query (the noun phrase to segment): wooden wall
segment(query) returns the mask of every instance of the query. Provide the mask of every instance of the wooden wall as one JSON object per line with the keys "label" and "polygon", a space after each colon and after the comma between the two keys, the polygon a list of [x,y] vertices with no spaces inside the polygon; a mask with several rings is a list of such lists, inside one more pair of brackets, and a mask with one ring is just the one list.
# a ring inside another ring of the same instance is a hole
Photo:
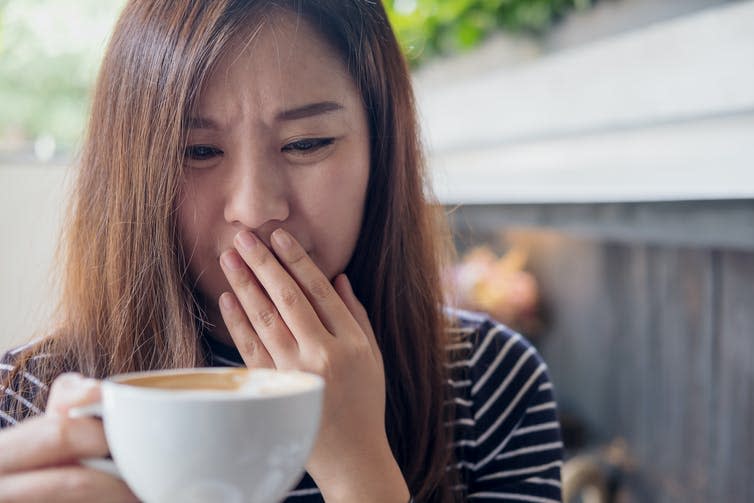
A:
{"label": "wooden wall", "polygon": [[[678,228],[671,233],[677,237],[665,243],[660,235],[650,238],[638,231],[632,238],[618,220],[611,225],[622,233],[606,232],[604,223],[590,228],[589,208],[580,208],[584,220],[579,233],[563,228],[556,217],[547,228],[522,228],[501,216],[504,226],[494,227],[495,215],[506,208],[459,209],[453,218],[460,247],[486,240],[501,250],[514,243],[530,252],[530,268],[539,279],[548,313],[548,328],[536,342],[548,362],[563,412],[586,422],[590,444],[597,445],[619,437],[625,439],[637,469],[628,480],[630,500],[668,502],[754,502],[754,270],[754,246],[748,249],[746,229],[731,233],[738,241],[735,247],[721,240],[724,246],[693,237],[694,232],[704,234],[704,227],[684,225],[683,219],[677,222],[679,228],[688,227],[688,239],[678,239]],[[660,213],[675,212],[673,205],[662,207]],[[739,207],[754,214],[754,203]],[[706,206],[706,212],[715,213],[714,206]],[[604,214],[604,206],[592,211]],[[519,215],[527,212],[518,206]]]}

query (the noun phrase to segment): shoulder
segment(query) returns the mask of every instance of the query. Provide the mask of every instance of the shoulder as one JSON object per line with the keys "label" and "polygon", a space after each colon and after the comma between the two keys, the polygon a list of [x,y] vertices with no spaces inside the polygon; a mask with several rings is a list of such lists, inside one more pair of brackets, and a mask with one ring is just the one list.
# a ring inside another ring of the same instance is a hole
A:
{"label": "shoulder", "polygon": [[469,375],[477,378],[473,394],[477,394],[492,379],[515,372],[523,371],[523,375],[535,378],[546,373],[547,369],[545,362],[531,343],[522,335],[484,314],[454,309],[446,308],[445,313],[453,323],[449,329],[451,341],[447,347],[451,352],[451,367],[466,367],[470,370]]}
{"label": "shoulder", "polygon": [[27,417],[40,414],[43,412],[38,405],[37,397],[46,395],[49,389],[49,385],[36,375],[36,369],[42,361],[51,355],[37,350],[37,340],[29,343],[9,350],[0,356],[0,428],[13,425]]}
{"label": "shoulder", "polygon": [[497,493],[505,487],[507,492],[521,494],[554,495],[559,484],[559,473],[562,462],[562,445],[553,390],[546,364],[534,346],[522,335],[483,314],[454,310],[445,311],[455,322],[450,330],[453,341],[449,344],[451,377],[450,384],[456,405],[455,430],[457,465],[464,474],[469,493]]}
{"label": "shoulder", "polygon": [[452,342],[449,344],[451,377],[456,379],[454,388],[459,401],[470,405],[470,412],[481,444],[490,437],[503,437],[515,428],[530,407],[552,402],[552,388],[546,364],[537,350],[524,336],[483,314],[454,310],[448,312],[456,320]]}

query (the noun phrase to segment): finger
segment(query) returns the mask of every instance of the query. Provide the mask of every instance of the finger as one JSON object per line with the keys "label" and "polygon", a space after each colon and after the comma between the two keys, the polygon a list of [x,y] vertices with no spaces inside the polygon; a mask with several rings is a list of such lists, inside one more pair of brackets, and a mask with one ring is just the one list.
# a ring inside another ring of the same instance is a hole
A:
{"label": "finger", "polygon": [[226,292],[221,295],[219,302],[222,317],[237,348],[248,368],[275,368],[273,360],[249,321],[242,307],[232,293]]}
{"label": "finger", "polygon": [[58,415],[43,415],[22,422],[0,433],[0,475],[75,462],[82,458],[93,457],[104,457],[109,453],[101,420],[93,418],[80,418],[74,419]]}
{"label": "finger", "polygon": [[249,232],[240,232],[236,237],[235,244],[242,258],[251,269],[261,285],[266,291],[293,335],[301,343],[305,343],[322,338],[329,335],[311,304],[302,291],[298,284],[285,269],[269,249],[255,236]]}
{"label": "finger", "polygon": [[297,341],[288,328],[273,302],[272,302],[236,250],[231,249],[223,253],[220,260],[222,268],[240,304],[252,327],[267,350],[275,364],[279,368],[298,354],[298,345]]}
{"label": "finger", "polygon": [[319,318],[331,334],[341,336],[353,334],[357,325],[351,313],[327,277],[309,256],[301,245],[287,232],[279,227],[272,235],[272,242],[274,250],[292,276],[298,283],[314,308]]}
{"label": "finger", "polygon": [[376,337],[366,310],[354,293],[350,282],[345,274],[339,274],[335,280],[335,290],[342,299],[345,305],[354,318],[365,335],[376,358],[381,362],[381,351],[377,342]]}
{"label": "finger", "polygon": [[0,478],[0,503],[45,503],[53,501],[58,502],[101,502],[112,503],[139,502],[136,497],[124,482],[109,475],[99,471],[78,466],[65,466],[16,474]]}
{"label": "finger", "polygon": [[85,378],[80,374],[76,373],[63,373],[52,384],[46,408],[46,414],[51,415],[67,415],[69,408],[81,406],[97,402],[101,399],[100,384],[98,380]]}

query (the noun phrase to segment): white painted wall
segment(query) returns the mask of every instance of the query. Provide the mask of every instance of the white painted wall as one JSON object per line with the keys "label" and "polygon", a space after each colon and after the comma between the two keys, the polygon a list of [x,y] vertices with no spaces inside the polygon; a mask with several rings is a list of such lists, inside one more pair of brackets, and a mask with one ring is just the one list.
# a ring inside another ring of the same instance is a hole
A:
{"label": "white painted wall", "polygon": [[54,250],[57,241],[64,203],[66,168],[59,166],[0,166],[0,252],[0,318],[2,325],[0,332],[0,351],[30,338],[47,324],[56,295],[50,280]]}
{"label": "white painted wall", "polygon": [[754,196],[754,84],[754,0],[717,7],[521,63],[513,68],[497,68],[463,81],[417,80],[417,93],[437,194],[444,203],[636,201],[674,199],[709,199]]}

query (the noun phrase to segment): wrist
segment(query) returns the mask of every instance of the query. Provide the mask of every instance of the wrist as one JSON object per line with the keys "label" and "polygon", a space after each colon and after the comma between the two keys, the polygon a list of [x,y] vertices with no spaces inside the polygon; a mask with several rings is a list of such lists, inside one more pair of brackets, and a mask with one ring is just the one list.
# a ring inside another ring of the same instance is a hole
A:
{"label": "wrist", "polygon": [[328,503],[350,503],[357,501],[364,503],[408,503],[411,497],[408,487],[399,466],[388,446],[379,454],[370,456],[366,455],[359,456],[359,461],[338,463],[339,467],[331,466],[330,475],[326,477],[317,477],[310,472],[321,491],[324,499]]}

